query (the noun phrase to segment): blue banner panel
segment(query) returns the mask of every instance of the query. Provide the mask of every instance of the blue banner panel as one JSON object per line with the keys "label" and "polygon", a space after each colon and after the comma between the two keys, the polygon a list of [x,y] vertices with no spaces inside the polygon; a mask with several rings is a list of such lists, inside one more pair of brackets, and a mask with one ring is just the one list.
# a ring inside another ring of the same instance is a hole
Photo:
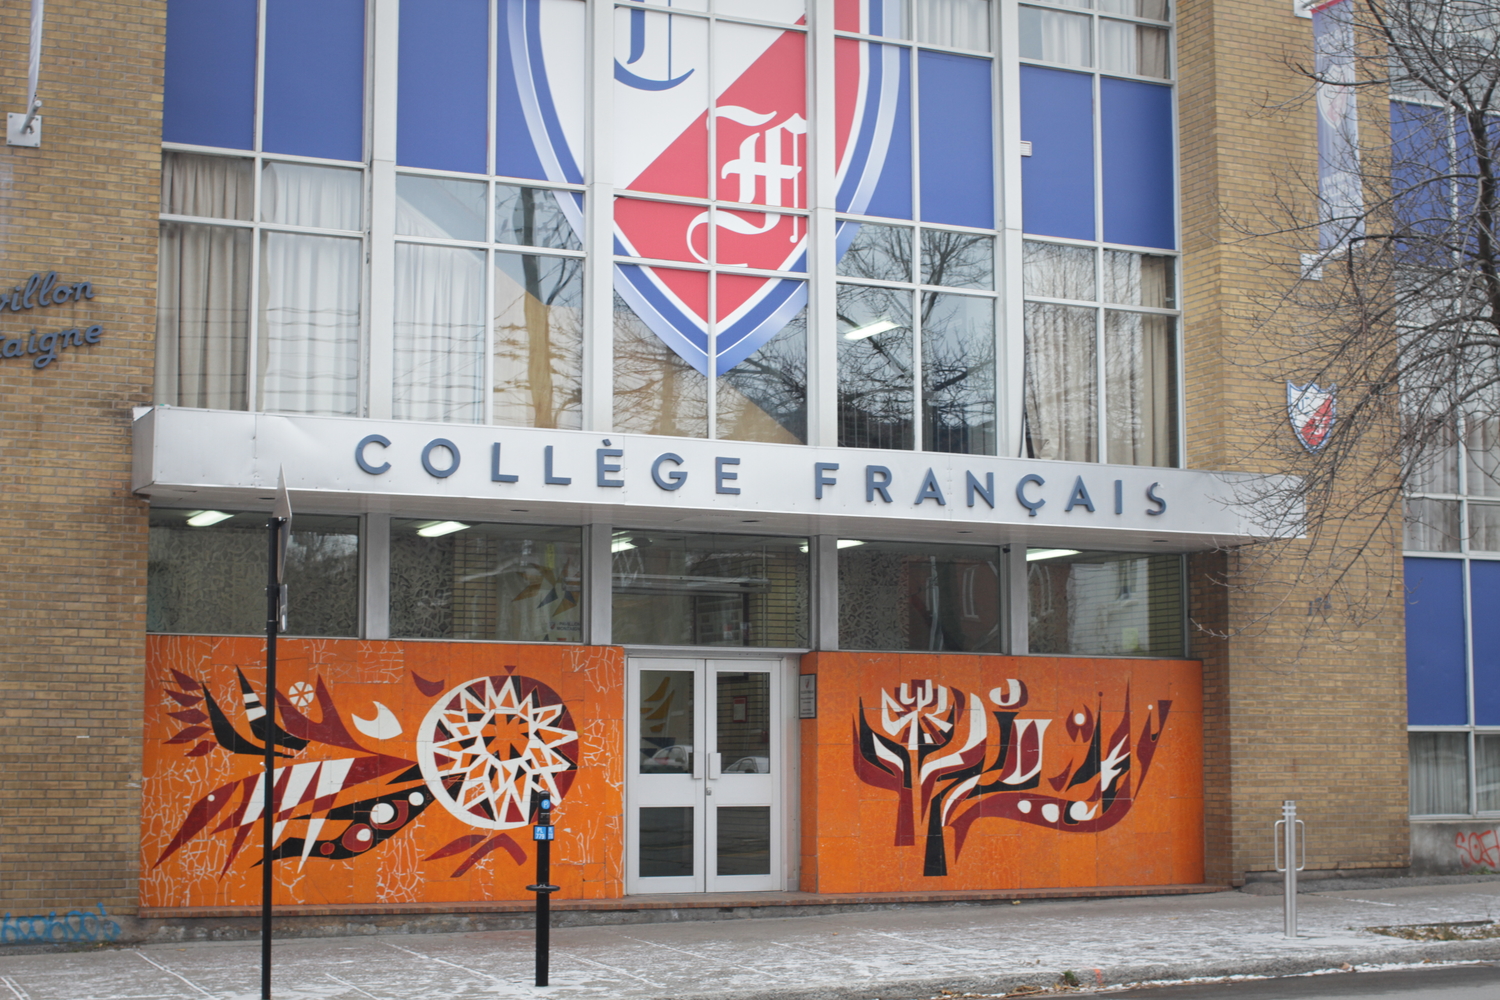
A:
{"label": "blue banner panel", "polygon": [[489,0],[401,0],[399,45],[397,163],[404,166],[481,173],[487,170]]}
{"label": "blue banner panel", "polygon": [[253,148],[257,34],[257,0],[220,0],[214,4],[197,0],[168,0],[164,74],[163,141],[248,150]]}
{"label": "blue banner panel", "polygon": [[1408,682],[1408,722],[1412,725],[1460,725],[1468,723],[1465,654],[1465,622],[1461,561],[1409,557],[1405,561],[1407,678]]}
{"label": "blue banner panel", "polygon": [[908,219],[912,218],[912,148],[910,66],[910,50],[870,43],[858,43],[868,46],[872,79],[879,73],[883,78],[871,81],[866,117],[878,120],[882,112],[882,103],[874,98],[894,82],[885,78],[895,68],[895,104],[884,160],[878,158],[879,122],[856,123],[857,132],[855,162],[864,164],[866,172],[874,171],[879,176],[867,206],[851,208],[864,177],[848,177],[838,195],[838,210],[885,217]]}
{"label": "blue banner panel", "polygon": [[1101,78],[1101,157],[1104,241],[1166,249],[1176,249],[1174,130],[1171,87],[1135,81]]}
{"label": "blue banner panel", "polygon": [[1032,143],[1032,154],[1022,159],[1023,230],[1028,234],[1078,239],[1095,239],[1093,78],[1089,75],[1031,66],[1021,66],[1021,139]]}
{"label": "blue banner panel", "polygon": [[920,217],[927,222],[987,228],[995,227],[994,179],[990,60],[923,50],[918,56],[919,88]]}
{"label": "blue banner panel", "polygon": [[266,0],[266,46],[263,102],[262,149],[269,152],[359,161],[363,159],[365,0]]}
{"label": "blue banner panel", "polygon": [[535,145],[532,122],[528,122],[527,109],[532,110],[532,118],[539,118],[542,98],[548,83],[543,65],[532,66],[528,19],[535,25],[537,13],[535,0],[528,4],[523,0],[499,0],[497,76],[496,173],[503,176],[540,179],[549,179]]}
{"label": "blue banner panel", "polygon": [[1484,726],[1500,726],[1500,562],[1476,561],[1470,562],[1470,598],[1472,610],[1473,680],[1476,724]]}

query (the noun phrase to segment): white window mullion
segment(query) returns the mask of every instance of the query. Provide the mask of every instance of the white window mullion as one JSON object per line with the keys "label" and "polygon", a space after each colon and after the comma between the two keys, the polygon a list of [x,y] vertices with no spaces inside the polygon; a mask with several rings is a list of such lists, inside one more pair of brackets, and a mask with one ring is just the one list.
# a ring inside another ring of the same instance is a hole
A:
{"label": "white window mullion", "polygon": [[395,269],[396,163],[397,74],[399,59],[399,0],[374,0],[374,33],[370,184],[371,198],[368,251],[370,284],[367,377],[367,415],[374,419],[390,419],[393,413],[394,343],[393,333]]}
{"label": "white window mullion", "polygon": [[[613,421],[613,167],[613,3],[592,3],[586,55],[589,70],[587,120],[585,224],[584,313],[582,416],[584,430],[610,432]],[[591,633],[590,642],[602,642]],[[607,617],[603,627],[607,635]]]}

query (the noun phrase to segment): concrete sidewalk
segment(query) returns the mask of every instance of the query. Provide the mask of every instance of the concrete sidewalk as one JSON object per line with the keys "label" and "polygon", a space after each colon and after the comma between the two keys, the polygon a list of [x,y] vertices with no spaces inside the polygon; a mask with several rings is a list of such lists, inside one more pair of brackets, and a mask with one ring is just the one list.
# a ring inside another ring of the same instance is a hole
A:
{"label": "concrete sidewalk", "polygon": [[[1302,936],[1292,941],[1281,936],[1281,898],[1232,892],[1211,895],[939,906],[800,917],[554,929],[552,987],[532,988],[533,936],[527,931],[294,940],[276,943],[276,1000],[400,1000],[496,997],[855,1000],[931,997],[941,992],[997,994],[1023,986],[1048,987],[1067,969],[1085,986],[1238,974],[1286,974],[1353,965],[1500,959],[1500,940],[1419,943],[1369,932],[1367,927],[1500,919],[1500,881],[1435,885],[1342,889],[1299,896]],[[4,1000],[254,1000],[258,995],[258,941],[109,948],[99,951],[24,955],[0,951],[0,997]]]}

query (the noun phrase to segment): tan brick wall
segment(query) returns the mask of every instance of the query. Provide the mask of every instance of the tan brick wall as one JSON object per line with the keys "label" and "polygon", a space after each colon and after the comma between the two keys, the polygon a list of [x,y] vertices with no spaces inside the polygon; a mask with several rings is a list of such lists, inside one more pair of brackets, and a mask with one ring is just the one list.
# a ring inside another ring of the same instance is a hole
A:
{"label": "tan brick wall", "polygon": [[[102,904],[111,912],[134,913],[137,899],[147,505],[130,495],[130,407],[148,403],[152,377],[164,2],[160,0],[50,0],[38,90],[45,104],[41,149],[0,148],[0,292],[36,271],[56,270],[64,280],[93,282],[92,301],[0,314],[0,333],[9,338],[97,323],[104,331],[99,344],[69,349],[40,371],[29,357],[0,360],[0,534],[6,541],[6,581],[0,600],[0,721],[0,910],[19,914]],[[0,9],[0,111],[21,111],[25,104],[30,5],[10,2]]]}
{"label": "tan brick wall", "polygon": [[[1193,619],[1231,638],[1197,634],[1194,654],[1204,659],[1208,862],[1210,879],[1231,880],[1271,867],[1271,828],[1283,799],[1296,798],[1308,829],[1308,865],[1311,869],[1399,867],[1408,863],[1403,625],[1398,524],[1376,530],[1327,619],[1309,615],[1309,602],[1327,592],[1328,581],[1300,569],[1303,554],[1311,566],[1327,565],[1327,552],[1296,544],[1268,571],[1259,554],[1214,554],[1193,558]],[[1184,273],[1187,455],[1190,466],[1272,472],[1296,454],[1285,412],[1284,373],[1264,364],[1255,321],[1296,257],[1262,242],[1243,243],[1230,218],[1268,227],[1275,198],[1306,198],[1299,184],[1316,176],[1316,124],[1304,83],[1288,66],[1312,59],[1312,22],[1294,16],[1290,0],[1182,0],[1179,11],[1180,109],[1185,256]],[[1362,98],[1362,125],[1388,113],[1376,102]],[[1349,610],[1361,604],[1381,609],[1375,620],[1360,622]],[[1209,577],[1251,587],[1227,591]]]}

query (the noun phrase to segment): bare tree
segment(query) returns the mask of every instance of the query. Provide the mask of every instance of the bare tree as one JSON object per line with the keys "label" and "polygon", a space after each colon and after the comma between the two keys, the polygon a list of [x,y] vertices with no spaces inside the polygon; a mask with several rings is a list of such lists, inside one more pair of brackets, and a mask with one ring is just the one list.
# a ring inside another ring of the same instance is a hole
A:
{"label": "bare tree", "polygon": [[1288,173],[1258,219],[1230,219],[1242,240],[1264,259],[1268,274],[1281,273],[1237,354],[1259,377],[1287,382],[1287,406],[1297,437],[1277,418],[1254,461],[1292,472],[1292,479],[1263,481],[1248,491],[1247,502],[1283,536],[1306,534],[1307,544],[1272,543],[1239,555],[1240,584],[1253,584],[1273,565],[1281,578],[1318,586],[1307,620],[1318,628],[1334,609],[1350,625],[1387,612],[1400,587],[1361,561],[1370,541],[1399,525],[1404,505],[1408,531],[1458,532],[1445,507],[1411,499],[1412,494],[1457,492],[1457,439],[1471,444],[1471,492],[1477,475],[1500,493],[1500,265],[1496,223],[1500,205],[1500,6],[1493,0],[1343,0],[1315,14],[1316,58],[1294,66],[1309,84],[1302,100],[1266,110],[1273,114],[1302,113],[1315,100],[1319,116],[1319,166],[1316,178]]}

